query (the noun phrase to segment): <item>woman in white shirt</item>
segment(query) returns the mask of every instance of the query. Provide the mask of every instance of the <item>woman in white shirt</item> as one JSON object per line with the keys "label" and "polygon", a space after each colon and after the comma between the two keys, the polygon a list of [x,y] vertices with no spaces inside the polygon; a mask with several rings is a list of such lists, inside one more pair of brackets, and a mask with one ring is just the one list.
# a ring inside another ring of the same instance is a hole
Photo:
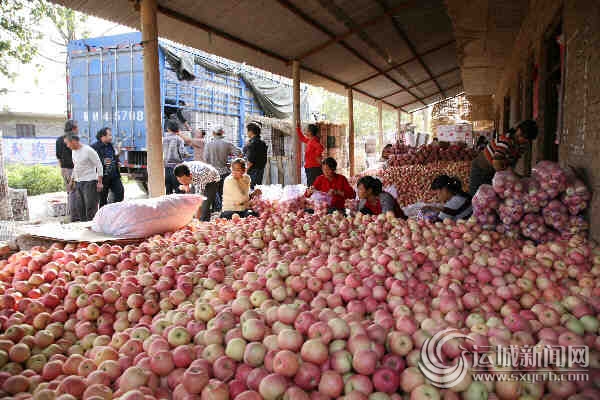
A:
{"label": "woman in white shirt", "polygon": [[250,208],[250,199],[261,194],[260,190],[255,190],[251,193],[250,188],[251,180],[250,176],[246,174],[246,163],[242,158],[237,158],[231,164],[231,174],[225,178],[223,188],[223,197],[221,218],[231,219],[234,213],[243,218],[252,215],[257,215]]}

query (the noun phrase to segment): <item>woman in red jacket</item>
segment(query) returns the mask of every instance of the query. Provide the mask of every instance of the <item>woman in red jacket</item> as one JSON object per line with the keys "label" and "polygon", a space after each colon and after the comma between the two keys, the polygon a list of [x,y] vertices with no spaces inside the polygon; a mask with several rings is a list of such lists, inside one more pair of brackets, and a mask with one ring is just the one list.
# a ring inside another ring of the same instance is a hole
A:
{"label": "woman in red jacket", "polygon": [[345,201],[348,199],[352,199],[356,196],[355,192],[350,185],[347,179],[342,175],[336,173],[337,163],[335,159],[329,157],[322,161],[323,174],[317,177],[313,185],[308,188],[305,194],[306,197],[311,197],[314,192],[318,191],[326,193],[332,196],[332,201],[329,207],[329,213],[338,210],[344,212],[345,210]]}
{"label": "woman in red jacket", "polygon": [[297,126],[297,132],[300,140],[306,144],[304,165],[307,181],[307,186],[312,186],[318,176],[322,175],[321,162],[321,156],[324,149],[320,142],[319,135],[319,127],[314,124],[310,124],[305,136],[300,126]]}

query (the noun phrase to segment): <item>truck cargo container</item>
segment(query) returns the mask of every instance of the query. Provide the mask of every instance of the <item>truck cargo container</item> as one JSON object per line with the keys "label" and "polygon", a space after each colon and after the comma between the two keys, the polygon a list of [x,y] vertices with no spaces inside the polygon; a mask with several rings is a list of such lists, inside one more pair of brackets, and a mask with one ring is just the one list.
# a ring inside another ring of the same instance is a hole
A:
{"label": "truck cargo container", "polygon": [[[96,131],[108,126],[113,131],[113,144],[122,148],[120,171],[141,182],[147,181],[147,143],[144,104],[143,63],[143,46],[140,32],[71,41],[68,46],[68,112],[70,117],[78,122],[82,141],[89,144],[94,143]],[[219,73],[204,66],[203,61],[230,71],[243,71],[246,75],[288,90],[291,105],[292,88],[290,79],[281,77],[164,40],[159,41],[159,62],[161,101],[164,122],[165,106],[180,110],[193,129],[206,129],[209,138],[213,129],[219,126],[225,128],[226,138],[242,148],[245,141],[245,125],[250,115],[265,115],[255,96],[256,88],[250,88],[239,73]],[[170,53],[197,60],[190,65],[193,70],[194,80],[179,80],[178,72],[167,59]],[[308,107],[305,99],[301,109],[308,119]]]}

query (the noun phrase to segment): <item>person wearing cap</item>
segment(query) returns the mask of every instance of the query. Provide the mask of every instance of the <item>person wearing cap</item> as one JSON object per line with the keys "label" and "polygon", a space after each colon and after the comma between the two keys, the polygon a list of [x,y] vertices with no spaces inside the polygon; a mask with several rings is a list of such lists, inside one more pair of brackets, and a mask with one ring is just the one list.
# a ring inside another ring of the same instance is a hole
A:
{"label": "person wearing cap", "polygon": [[72,120],[68,120],[65,124],[63,135],[57,138],[55,147],[56,157],[58,160],[67,193],[67,205],[72,221],[79,221],[79,211],[76,202],[76,193],[73,186],[69,184],[72,174],[74,166],[73,162],[71,149],[66,145],[66,138],[70,135],[78,135],[78,126],[76,121]]}
{"label": "person wearing cap", "polygon": [[312,186],[318,176],[323,174],[321,166],[321,158],[324,148],[319,139],[319,126],[315,124],[310,124],[308,127],[307,132],[303,134],[300,124],[296,127],[300,141],[306,144],[304,165],[307,182],[308,187]]}
{"label": "person wearing cap", "polygon": [[249,139],[243,150],[244,156],[247,161],[247,173],[251,179],[251,190],[257,185],[261,185],[263,180],[264,171],[267,161],[267,144],[260,138],[262,123],[258,121],[251,121],[247,126],[247,135]]}
{"label": "person wearing cap", "polygon": [[538,129],[536,122],[532,120],[525,120],[517,125],[516,129],[511,129],[507,134],[492,140],[478,156],[473,161],[471,165],[470,180],[470,188],[469,192],[471,196],[475,195],[479,187],[484,184],[491,184],[494,176],[496,172],[514,168],[520,158],[525,152],[533,140],[537,137]]}
{"label": "person wearing cap", "polygon": [[213,132],[213,140],[205,145],[203,155],[204,161],[216,168],[219,173],[221,178],[219,182],[216,210],[221,211],[222,206],[223,184],[226,177],[231,173],[228,165],[228,161],[230,154],[238,157],[242,155],[242,151],[230,142],[224,139],[224,128],[220,127]]}

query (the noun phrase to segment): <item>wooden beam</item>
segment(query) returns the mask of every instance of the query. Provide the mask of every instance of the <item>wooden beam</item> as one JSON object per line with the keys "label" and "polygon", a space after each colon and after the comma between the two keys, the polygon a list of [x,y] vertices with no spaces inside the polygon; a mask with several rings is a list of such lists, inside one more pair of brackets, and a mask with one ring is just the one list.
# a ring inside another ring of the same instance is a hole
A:
{"label": "wooden beam", "polygon": [[[301,60],[323,50],[328,47],[345,39],[359,31],[377,24],[377,23],[386,18],[393,16],[393,14],[412,6],[411,1],[407,1],[398,6],[390,9],[389,9],[382,14],[372,18],[360,24],[357,24],[354,28],[350,29],[342,34],[336,36],[309,50],[297,57],[297,59]],[[279,3],[294,13],[295,13],[295,9],[290,9],[289,7],[290,3],[285,1],[278,1]]]}
{"label": "wooden beam", "polygon": [[[417,58],[413,56],[411,58],[383,69],[383,72],[389,72],[417,60]],[[455,43],[455,40],[450,40],[424,52],[419,54],[421,57],[430,54],[450,45]],[[353,87],[355,87],[367,81],[375,78],[382,75],[382,72],[378,72],[356,82],[350,85]]]}
{"label": "wooden beam", "polygon": [[[301,69],[315,75],[322,77],[335,83],[342,86],[347,87],[347,84],[331,76],[317,71],[305,66],[304,65]],[[371,95],[363,90],[358,89],[354,87],[354,91],[374,100],[375,102],[381,100],[375,97],[376,96]],[[393,109],[398,107],[386,101],[382,100],[383,104],[384,104]],[[406,113],[408,111],[402,110]]]}
{"label": "wooden beam", "polygon": [[[405,90],[418,100],[425,105],[425,103],[421,97],[408,89],[402,83],[392,76],[385,72],[377,65],[369,60],[355,49],[346,43],[341,41],[342,46],[376,71],[380,72],[393,83]],[[357,24],[332,0],[317,0],[321,6],[331,13],[336,19],[349,27],[353,27]],[[391,62],[390,57],[385,50],[384,50],[361,30],[358,30],[358,35],[363,42],[372,50],[376,52],[379,56],[383,58],[385,62],[389,64]]]}
{"label": "wooden beam", "polygon": [[242,46],[253,50],[259,53],[286,63],[290,63],[290,60],[276,53],[244,40],[230,34],[215,27],[211,26],[179,12],[160,5],[158,7],[158,12],[162,14],[178,21],[201,29],[205,31],[216,35]]}
{"label": "wooden beam", "polygon": [[[223,38],[244,47],[258,52],[259,53],[285,63],[289,65],[293,61],[276,53],[231,35],[221,30],[196,20],[192,18],[163,6],[158,5],[158,10],[160,13],[178,21],[203,30],[210,33]],[[349,84],[339,80],[331,76],[315,70],[311,68],[301,65],[301,69],[345,87]],[[374,100],[379,100],[374,96],[362,90],[354,89],[359,93]],[[391,108],[397,108],[392,104],[384,101],[385,104]]]}
{"label": "wooden beam", "polygon": [[[434,78],[439,78],[450,73],[460,70],[460,67],[455,67],[451,69],[443,72],[435,76]],[[432,81],[432,80],[433,79],[429,78],[419,82],[418,82],[411,86],[408,87],[410,88],[414,88],[419,86],[425,83]],[[400,93],[404,92],[405,91],[401,89],[387,95],[383,97],[381,97],[381,99],[385,99]]]}
{"label": "wooden beam", "polygon": [[397,129],[398,133],[397,136],[399,140],[401,129],[401,121],[402,111],[403,110],[399,109],[397,111]]}
{"label": "wooden beam", "polygon": [[[301,125],[300,98],[300,61],[294,60],[292,63],[293,89],[293,114],[294,128]],[[301,146],[299,138],[294,130],[292,137],[293,137],[294,155],[294,176],[296,184],[301,184],[301,162],[302,164],[301,155]]]}
{"label": "wooden beam", "polygon": [[[446,97],[445,93],[440,85],[433,75],[429,67],[425,63],[422,58],[418,53],[416,48],[414,44],[410,39],[407,34],[397,21],[393,16],[388,14],[391,22],[395,29],[398,35],[405,43],[413,55],[428,75],[434,82],[439,91]],[[375,0],[378,2],[385,12],[389,10],[389,8],[384,0]]]}
{"label": "wooden beam", "polygon": [[347,90],[348,116],[348,141],[349,163],[349,175],[354,177],[355,171],[354,148],[354,128],[353,105],[353,93],[352,88],[348,87]]}
{"label": "wooden beam", "polygon": [[159,65],[158,46],[157,0],[141,0],[140,5],[143,48],[144,88],[144,98],[146,133],[147,137],[148,184],[150,197],[157,197],[165,194],[165,172],[162,147],[162,132]]}
{"label": "wooden beam", "polygon": [[[298,8],[288,0],[278,0],[276,1],[286,8],[295,15],[311,26],[332,38],[332,39],[336,37],[336,35],[328,29],[313,19]],[[355,49],[343,41],[340,41],[340,45],[364,63],[376,71],[380,72],[396,85],[402,88],[407,89],[404,85],[385,72],[378,66],[369,60]],[[410,93],[416,98],[425,105],[424,101],[417,95],[413,93]]]}
{"label": "wooden beam", "polygon": [[384,143],[383,120],[383,116],[382,103],[380,100],[377,104],[378,122],[378,144],[379,151],[380,153],[383,149]]}
{"label": "wooden beam", "polygon": [[[413,102],[406,103],[396,107],[399,109],[403,109],[402,108],[412,104],[417,103],[417,101],[411,101]],[[445,89],[446,91],[462,86],[462,82],[457,84],[456,84],[449,87]],[[442,93],[438,92],[428,96],[427,98],[435,96]],[[444,98],[443,100],[439,100],[441,101],[445,100]]]}

